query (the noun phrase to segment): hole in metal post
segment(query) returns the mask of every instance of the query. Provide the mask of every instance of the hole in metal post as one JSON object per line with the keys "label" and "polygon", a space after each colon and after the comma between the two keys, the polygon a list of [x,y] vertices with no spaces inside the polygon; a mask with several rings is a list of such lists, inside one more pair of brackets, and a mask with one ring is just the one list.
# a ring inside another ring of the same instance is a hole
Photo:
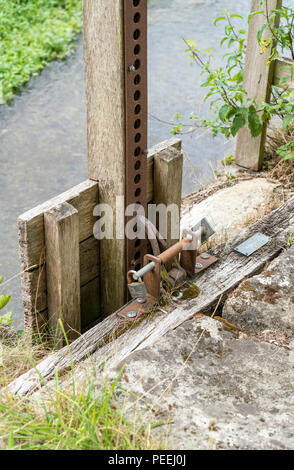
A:
{"label": "hole in metal post", "polygon": [[141,120],[139,119],[137,119],[134,124],[134,128],[137,129],[139,129],[141,125]]}
{"label": "hole in metal post", "polygon": [[137,55],[140,53],[140,49],[141,49],[139,44],[137,44],[134,48],[134,54]]}
{"label": "hole in metal post", "polygon": [[140,91],[138,90],[137,90],[134,95],[134,100],[137,101],[140,99],[141,95]]}
{"label": "hole in metal post", "polygon": [[136,41],[140,36],[140,34],[141,34],[139,29],[136,29],[134,32],[133,37]]}
{"label": "hole in metal post", "polygon": [[141,18],[141,17],[140,13],[137,12],[134,16],[133,20],[134,18],[134,23],[139,23],[139,22]]}
{"label": "hole in metal post", "polygon": [[139,174],[135,176],[134,180],[135,184],[138,184],[140,182],[141,178],[141,177]]}

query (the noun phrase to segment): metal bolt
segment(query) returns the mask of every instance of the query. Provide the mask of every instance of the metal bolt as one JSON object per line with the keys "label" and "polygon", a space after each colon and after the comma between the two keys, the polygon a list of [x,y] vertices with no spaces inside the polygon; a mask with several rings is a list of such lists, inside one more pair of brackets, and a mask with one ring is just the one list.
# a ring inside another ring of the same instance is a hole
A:
{"label": "metal bolt", "polygon": [[133,311],[129,311],[131,312],[128,312],[127,316],[130,318],[135,318],[137,316],[137,312]]}
{"label": "metal bolt", "polygon": [[210,257],[211,256],[207,253],[203,253],[202,255],[201,253],[201,258],[204,259],[209,259]]}
{"label": "metal bolt", "polygon": [[130,65],[128,68],[129,71],[132,72],[136,71],[136,69],[134,65]]}
{"label": "metal bolt", "polygon": [[174,295],[172,298],[174,300],[179,300],[183,297],[183,293],[182,292],[178,292],[180,293]]}
{"label": "metal bolt", "polygon": [[137,298],[137,302],[140,304],[142,304],[146,303],[147,300],[146,297],[144,298]]}
{"label": "metal bolt", "polygon": [[195,268],[198,269],[202,269],[204,267],[203,264],[199,263],[196,263]]}

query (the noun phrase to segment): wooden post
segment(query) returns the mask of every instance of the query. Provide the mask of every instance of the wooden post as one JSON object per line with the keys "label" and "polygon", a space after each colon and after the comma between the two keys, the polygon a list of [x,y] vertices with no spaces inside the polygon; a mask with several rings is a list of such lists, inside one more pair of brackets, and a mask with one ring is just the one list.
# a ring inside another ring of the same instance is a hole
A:
{"label": "wooden post", "polygon": [[[286,89],[292,92],[294,91],[294,60],[286,58],[279,57],[279,58],[275,60],[275,67],[274,78],[273,82],[275,86]],[[283,80],[288,79],[285,81]]]}
{"label": "wooden post", "polygon": [[[125,108],[124,85],[123,8],[123,0],[83,0],[84,22],[84,47],[87,103],[88,155],[88,172],[89,178],[99,182],[99,200],[101,204],[106,203],[112,207],[114,215],[121,218],[120,223],[124,225],[124,216],[123,211],[116,215],[116,196],[124,196],[125,192]],[[123,305],[125,298],[125,240],[114,238],[111,240],[101,240],[100,247],[101,282],[101,297],[102,311],[104,315],[110,314]]]}
{"label": "wooden post", "polygon": [[169,247],[178,241],[180,237],[180,216],[182,196],[183,157],[181,149],[181,141],[177,139],[176,145],[170,145],[174,143],[167,140],[165,146],[161,144],[158,149],[154,148],[153,153],[154,151],[153,186],[153,200],[156,205],[163,204],[167,207],[174,204],[178,206],[179,221],[177,237],[172,238],[171,233],[171,213],[168,211],[167,226],[167,242]]}
{"label": "wooden post", "polygon": [[49,321],[49,326],[56,335],[56,339],[60,345],[64,344],[65,339],[58,323],[59,319],[61,319],[69,341],[72,341],[78,337],[81,332],[80,293],[80,270],[79,247],[79,219],[78,212],[74,207],[67,203],[63,203],[50,210],[44,214],[46,253],[47,277],[47,286]]}
{"label": "wooden post", "polygon": [[[255,99],[257,103],[267,102],[270,97],[274,68],[274,61],[268,66],[268,60],[272,52],[272,48],[267,48],[263,54],[260,53],[260,46],[257,39],[258,32],[266,21],[266,18],[260,14],[252,18],[249,25],[248,40],[243,87],[247,92],[249,98]],[[241,166],[257,171],[261,168],[263,160],[265,139],[266,137],[266,124],[265,124],[261,135],[253,138],[247,125],[238,132],[236,152],[236,163]],[[267,0],[269,15],[275,9],[281,8],[282,4],[282,0]],[[252,13],[266,8],[266,3],[262,8],[260,5],[260,0],[252,0],[251,9]],[[263,39],[268,39],[273,37],[268,28],[264,34]],[[278,14],[276,17],[276,25],[280,24]]]}

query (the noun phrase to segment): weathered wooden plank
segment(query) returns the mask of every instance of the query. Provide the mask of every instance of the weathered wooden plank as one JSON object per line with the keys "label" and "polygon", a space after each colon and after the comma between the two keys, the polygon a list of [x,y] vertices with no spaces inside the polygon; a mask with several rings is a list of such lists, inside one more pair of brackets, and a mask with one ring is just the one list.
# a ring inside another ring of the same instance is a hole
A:
{"label": "weathered wooden plank", "polygon": [[[273,78],[274,66],[274,61],[268,67],[268,61],[272,52],[272,48],[267,48],[262,55],[260,52],[260,46],[257,39],[258,32],[266,21],[266,18],[262,15],[257,15],[251,19],[249,26],[248,39],[243,87],[247,92],[249,98],[255,99],[257,103],[266,102],[269,100]],[[241,166],[258,171],[261,167],[264,154],[264,147],[266,135],[266,124],[265,124],[261,135],[253,138],[248,126],[246,126],[238,132],[237,138],[236,157],[236,163]],[[251,7],[251,13],[267,8],[270,13],[275,9],[280,8],[282,4],[282,0],[267,0],[262,7],[259,0],[252,0]],[[272,38],[272,34],[268,28],[264,33],[263,39],[267,39]],[[276,24],[279,25],[279,17],[277,14],[276,19]]]}
{"label": "weathered wooden plank", "polygon": [[[47,288],[45,254],[45,246],[44,213],[56,206],[63,203],[69,203],[79,212],[79,231],[80,251],[81,275],[81,283],[85,284],[95,278],[98,264],[99,250],[99,246],[96,242],[93,236],[93,227],[97,219],[93,214],[93,209],[98,203],[98,183],[87,179],[86,181],[30,210],[20,216],[18,222],[21,265],[23,272],[32,266],[36,266],[34,269],[24,272],[22,276],[22,289],[25,323],[26,328],[31,328],[34,324],[34,319],[36,314],[47,309]],[[89,251],[91,245],[93,249],[92,258]],[[87,264],[89,268],[87,273]]]}
{"label": "weathered wooden plank", "polygon": [[149,203],[154,201],[154,157],[161,154],[161,153],[170,149],[174,149],[181,153],[182,140],[178,138],[174,137],[157,144],[148,150],[147,159],[147,199],[148,203]]}
{"label": "weathered wooden plank", "polygon": [[84,286],[99,276],[99,243],[97,239],[93,236],[83,242],[79,244],[80,250],[80,284],[82,288]]}
{"label": "weathered wooden plank", "polygon": [[[133,351],[142,348],[151,344],[168,331],[176,327],[197,313],[206,309],[217,302],[219,298],[236,287],[245,277],[251,276],[263,268],[265,264],[279,254],[282,249],[287,246],[289,236],[294,230],[294,196],[284,204],[244,231],[220,249],[219,254],[221,258],[218,264],[204,272],[196,281],[201,292],[198,298],[186,302],[163,315],[159,315],[151,319],[147,317],[135,328],[131,328],[121,335],[115,343],[115,357],[109,361],[122,361]],[[71,345],[72,357],[75,364],[95,354],[91,359],[99,362],[104,353],[108,355],[113,346],[110,344],[99,350],[112,333],[120,328],[122,324],[115,313],[90,330]],[[39,372],[45,380],[49,380],[53,377],[56,367],[61,372],[70,368],[70,359],[67,348],[62,350],[47,358],[38,365]],[[233,252],[232,248],[258,231],[271,237],[270,243],[248,258]],[[38,377],[35,370],[31,370],[11,383],[9,388],[12,393],[20,395],[30,394],[40,386]]]}
{"label": "weathered wooden plank", "polygon": [[97,276],[88,283],[81,288],[81,322],[82,332],[88,329],[88,326],[92,323],[96,321],[100,318],[100,280]]}
{"label": "weathered wooden plank", "polygon": [[[123,0],[110,1],[106,0],[88,0],[83,2],[84,24],[84,48],[87,104],[88,162],[88,174],[90,178],[99,182],[99,203],[106,203],[111,206],[115,215],[116,196],[124,196],[125,192],[125,109],[124,84],[123,9]],[[123,304],[125,297],[125,239],[115,239],[111,240],[101,240],[100,247],[100,262],[103,269],[103,275],[101,279],[101,302],[103,310],[107,313],[111,313]],[[117,216],[121,218],[124,225],[124,214],[121,210]]]}
{"label": "weathered wooden plank", "polygon": [[87,179],[86,181],[61,194],[30,210],[21,215],[18,220],[20,251],[21,259],[24,269],[34,265],[39,264],[40,255],[45,244],[44,225],[44,213],[56,206],[65,202],[69,203],[79,212],[80,224],[80,228],[79,241],[81,242],[93,235],[93,228],[94,224],[97,219],[93,216],[93,209],[98,203],[98,183]]}
{"label": "weathered wooden plank", "polygon": [[[286,58],[279,58],[275,60],[274,78],[273,82],[275,86],[286,89],[290,91],[294,91],[294,60]],[[280,81],[286,78],[287,78],[287,82],[282,82]],[[288,68],[291,67],[290,69]]]}
{"label": "weathered wooden plank", "polygon": [[81,332],[80,289],[80,269],[79,246],[79,217],[78,212],[74,207],[67,203],[63,203],[44,213],[44,218],[46,254],[47,288],[49,320],[49,327],[60,346],[65,345],[65,339],[58,320],[62,321],[68,340],[71,342],[79,336]]}
{"label": "weathered wooden plank", "polygon": [[[167,214],[167,234],[163,234],[167,241],[168,247],[178,242],[180,237],[180,217],[182,198],[182,185],[183,163],[183,157],[181,147],[179,149],[170,146],[154,155],[154,185],[153,196],[155,205],[164,204],[168,209],[168,206],[176,205],[178,207],[178,211],[173,211],[173,216],[169,210]],[[177,225],[178,225],[177,232],[172,234],[172,225],[174,225],[173,231],[175,231]],[[157,226],[158,230],[162,233],[160,226]],[[178,220],[173,220],[175,218]]]}

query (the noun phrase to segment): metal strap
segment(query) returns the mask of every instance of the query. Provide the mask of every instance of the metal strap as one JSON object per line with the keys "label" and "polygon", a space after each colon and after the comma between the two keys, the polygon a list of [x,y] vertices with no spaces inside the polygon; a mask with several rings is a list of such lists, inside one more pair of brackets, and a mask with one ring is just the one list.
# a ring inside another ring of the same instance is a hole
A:
{"label": "metal strap", "polygon": [[[125,104],[126,114],[125,118],[126,152],[126,207],[132,204],[139,204],[144,207],[146,214],[147,206],[147,158],[146,154],[147,144],[147,0],[124,0],[124,16],[125,70]],[[130,240],[126,239],[126,272],[132,269],[139,270],[143,265],[143,258],[146,253],[147,243],[145,240]],[[128,217],[126,223],[133,218]]]}

